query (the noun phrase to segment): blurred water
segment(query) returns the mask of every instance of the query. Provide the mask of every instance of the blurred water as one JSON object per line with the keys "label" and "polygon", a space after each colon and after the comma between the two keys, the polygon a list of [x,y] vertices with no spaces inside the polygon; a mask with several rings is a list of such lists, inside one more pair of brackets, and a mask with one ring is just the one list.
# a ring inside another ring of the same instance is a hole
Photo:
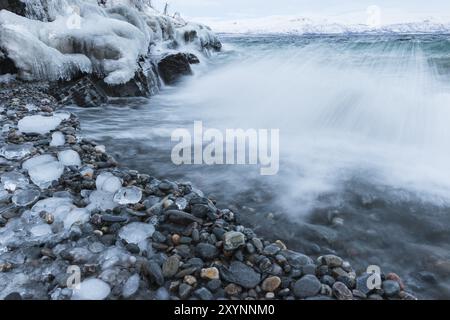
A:
{"label": "blurred water", "polygon": [[[207,193],[216,197],[220,205],[234,204],[243,214],[243,219],[269,238],[280,238],[295,248],[314,254],[321,252],[336,252],[346,257],[359,268],[363,269],[369,264],[379,264],[385,270],[400,273],[418,296],[450,298],[450,208],[450,125],[450,37],[442,35],[421,36],[223,36],[224,52],[196,67],[194,77],[185,78],[177,87],[165,87],[159,96],[148,99],[118,100],[105,108],[93,109],[72,109],[81,117],[83,134],[101,142],[124,164],[159,177],[191,181]],[[280,129],[280,173],[275,176],[260,176],[258,166],[174,166],[170,160],[171,143],[170,134],[176,128],[192,129],[195,120],[202,120],[205,127],[222,129],[231,128]]]}

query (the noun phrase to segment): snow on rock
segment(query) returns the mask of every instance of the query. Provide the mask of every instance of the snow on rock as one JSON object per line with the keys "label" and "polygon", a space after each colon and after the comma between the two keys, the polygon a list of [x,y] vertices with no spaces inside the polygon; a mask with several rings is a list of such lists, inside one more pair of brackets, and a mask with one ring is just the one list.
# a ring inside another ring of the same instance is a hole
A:
{"label": "snow on rock", "polygon": [[61,163],[66,166],[81,166],[81,160],[79,155],[77,151],[71,150],[66,150],[58,152],[58,158]]}
{"label": "snow on rock", "polygon": [[64,165],[57,161],[51,161],[53,162],[48,162],[38,165],[31,167],[28,171],[31,181],[36,185],[42,189],[48,188],[52,182],[60,178],[64,171]]}
{"label": "snow on rock", "polygon": [[79,285],[79,287],[74,289],[71,300],[102,300],[106,299],[109,294],[110,294],[111,290],[110,286],[105,282],[99,279],[92,278],[94,279],[89,279],[82,281]]}
{"label": "snow on rock", "polygon": [[138,203],[141,200],[142,196],[142,191],[138,187],[132,186],[130,187],[124,187],[119,189],[114,196],[114,201],[121,205],[134,204]]}
{"label": "snow on rock", "polygon": [[31,116],[27,116],[20,120],[19,119],[18,126],[20,132],[27,133],[32,133],[45,134],[55,129],[59,126],[62,121],[60,117],[52,116],[33,115]]}
{"label": "snow on rock", "polygon": [[122,181],[120,178],[116,177],[111,173],[109,172],[104,172],[106,173],[102,173],[97,177],[96,182],[96,187],[98,191],[102,191],[112,193],[114,193],[119,190],[122,186]]}
{"label": "snow on rock", "polygon": [[50,146],[54,147],[63,146],[65,143],[65,138],[63,133],[58,131],[52,134],[52,139],[50,143]]}

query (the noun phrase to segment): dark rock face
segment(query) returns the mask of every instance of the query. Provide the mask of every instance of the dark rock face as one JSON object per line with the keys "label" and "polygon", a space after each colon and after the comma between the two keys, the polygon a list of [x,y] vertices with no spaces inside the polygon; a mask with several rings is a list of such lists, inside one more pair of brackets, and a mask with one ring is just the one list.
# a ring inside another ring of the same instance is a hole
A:
{"label": "dark rock face", "polygon": [[0,52],[0,75],[3,74],[16,74],[18,71],[13,61],[9,58],[7,56],[1,49]]}
{"label": "dark rock face", "polygon": [[91,78],[90,76],[84,76],[75,81],[56,83],[52,84],[49,89],[49,94],[56,98],[60,102],[64,104],[73,103],[82,107],[91,107],[98,106],[108,101],[108,97],[101,87],[96,84]]}
{"label": "dark rock face", "polygon": [[0,0],[0,10],[4,9],[12,12],[18,15],[25,16],[26,11],[26,7],[25,3],[19,0]]}
{"label": "dark rock face", "polygon": [[97,83],[105,92],[108,96],[115,97],[149,97],[158,93],[161,84],[158,77],[156,67],[153,63],[146,62],[142,60],[140,61],[138,70],[135,75],[134,78],[123,84],[114,85],[110,85],[106,84],[103,80],[99,80]]}
{"label": "dark rock face", "polygon": [[170,85],[175,83],[183,76],[192,74],[192,70],[190,64],[194,64],[200,62],[196,56],[192,54],[183,53],[174,54],[168,55],[162,59],[158,64],[158,68],[159,74],[162,79],[166,84]]}

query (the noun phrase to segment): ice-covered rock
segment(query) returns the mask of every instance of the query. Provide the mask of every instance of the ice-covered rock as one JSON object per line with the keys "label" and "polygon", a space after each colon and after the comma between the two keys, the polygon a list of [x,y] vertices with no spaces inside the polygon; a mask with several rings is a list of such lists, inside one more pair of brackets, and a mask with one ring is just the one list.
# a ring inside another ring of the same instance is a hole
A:
{"label": "ice-covered rock", "polygon": [[122,291],[122,296],[125,298],[129,298],[135,294],[138,291],[140,282],[140,278],[138,274],[134,274],[129,278],[128,279],[124,285]]}
{"label": "ice-covered rock", "polygon": [[37,238],[44,237],[52,234],[52,231],[50,225],[46,224],[38,224],[40,225],[33,226],[30,230],[30,235]]}
{"label": "ice-covered rock", "polygon": [[124,240],[128,243],[136,244],[140,244],[147,239],[152,236],[155,230],[154,226],[150,224],[138,222],[133,222],[121,228],[118,234],[120,238]]}
{"label": "ice-covered rock", "polygon": [[34,148],[32,144],[30,143],[26,143],[22,144],[6,144],[0,148],[0,156],[1,156],[9,160],[18,160],[22,159],[33,152]]}
{"label": "ice-covered rock", "polygon": [[20,206],[26,206],[31,204],[36,201],[39,197],[40,196],[40,192],[38,190],[34,189],[26,189],[22,190],[17,190],[15,191],[13,196],[12,197],[12,201],[15,205]]}
{"label": "ice-covered rock", "polygon": [[84,223],[88,221],[89,221],[90,215],[88,210],[83,208],[77,208],[70,211],[64,220],[64,227],[65,229],[69,229],[75,224]]}
{"label": "ice-covered rock", "polygon": [[156,289],[155,295],[155,299],[158,300],[169,300],[170,296],[170,294],[166,288],[164,287],[162,287],[157,290]]}
{"label": "ice-covered rock", "polygon": [[45,155],[39,155],[31,158],[23,162],[22,167],[24,169],[28,171],[29,170],[33,167],[47,163],[56,161],[56,158],[51,155],[47,154],[43,154]]}
{"label": "ice-covered rock", "polygon": [[66,166],[81,166],[81,160],[79,155],[77,151],[71,150],[66,150],[58,152],[58,158],[61,163]]}
{"label": "ice-covered rock", "polygon": [[9,172],[2,174],[0,181],[1,181],[4,190],[14,191],[17,189],[21,188],[25,188],[29,185],[29,181],[23,174],[16,172]]}
{"label": "ice-covered rock", "polygon": [[53,162],[48,162],[38,165],[31,167],[28,171],[31,181],[36,185],[42,189],[48,188],[52,182],[60,178],[64,171],[64,165],[57,161],[51,161]]}
{"label": "ice-covered rock", "polygon": [[117,205],[113,200],[114,194],[110,192],[102,191],[94,190],[96,191],[91,192],[89,196],[89,202],[90,202],[87,208],[87,209],[91,211],[95,209],[106,210],[110,210],[114,209]]}
{"label": "ice-covered rock", "polygon": [[54,147],[63,146],[65,143],[65,138],[63,133],[58,131],[52,134],[52,139],[50,143],[50,146]]}
{"label": "ice-covered rock", "polygon": [[119,190],[122,186],[122,180],[111,173],[109,172],[104,172],[99,175],[96,180],[96,186],[97,190],[112,193],[114,193]]}
{"label": "ice-covered rock", "polygon": [[53,116],[31,115],[32,116],[27,116],[22,119],[18,121],[18,128],[20,132],[26,133],[30,133],[45,134],[55,129],[59,126],[62,121],[60,117]]}
{"label": "ice-covered rock", "polygon": [[79,288],[74,288],[72,296],[72,300],[103,300],[107,298],[111,291],[110,286],[105,282],[99,279],[92,278],[94,279],[88,279],[83,281],[79,284]]}
{"label": "ice-covered rock", "polygon": [[140,188],[133,186],[129,187],[123,187],[118,190],[115,194],[114,197],[114,201],[121,205],[134,204],[138,203],[141,200],[142,196],[142,192]]}

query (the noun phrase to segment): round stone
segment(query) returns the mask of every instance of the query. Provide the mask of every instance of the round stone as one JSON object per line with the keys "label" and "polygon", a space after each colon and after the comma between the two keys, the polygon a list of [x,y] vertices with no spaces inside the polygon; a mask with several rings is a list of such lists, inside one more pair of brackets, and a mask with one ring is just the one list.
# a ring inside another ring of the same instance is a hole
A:
{"label": "round stone", "polygon": [[263,282],[261,286],[262,289],[267,292],[272,292],[278,289],[281,283],[281,279],[279,277],[275,276],[271,276],[271,277],[266,278]]}
{"label": "round stone", "polygon": [[295,283],[293,289],[295,296],[299,298],[305,298],[315,296],[319,293],[321,288],[321,284],[319,280],[315,276],[311,275],[306,275],[296,282]]}

